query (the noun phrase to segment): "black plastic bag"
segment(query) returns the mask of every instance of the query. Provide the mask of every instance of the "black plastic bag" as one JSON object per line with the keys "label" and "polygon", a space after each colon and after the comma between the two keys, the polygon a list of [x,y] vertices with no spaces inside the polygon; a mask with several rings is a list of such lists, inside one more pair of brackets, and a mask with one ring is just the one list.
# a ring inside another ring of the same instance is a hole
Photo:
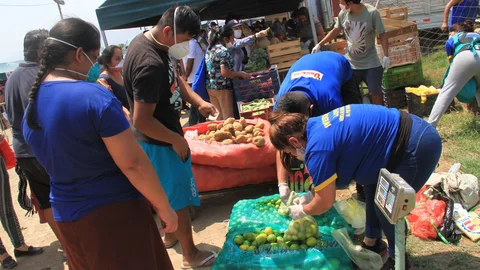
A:
{"label": "black plastic bag", "polygon": [[[441,200],[446,202],[445,215],[442,224],[438,228],[438,232],[442,235],[438,235],[438,239],[443,241],[447,241],[454,244],[458,242],[462,236],[456,233],[456,226],[455,221],[453,216],[454,208],[454,203],[453,199],[452,199],[442,192],[440,193],[435,194],[432,199]],[[445,238],[445,240],[441,238]]]}

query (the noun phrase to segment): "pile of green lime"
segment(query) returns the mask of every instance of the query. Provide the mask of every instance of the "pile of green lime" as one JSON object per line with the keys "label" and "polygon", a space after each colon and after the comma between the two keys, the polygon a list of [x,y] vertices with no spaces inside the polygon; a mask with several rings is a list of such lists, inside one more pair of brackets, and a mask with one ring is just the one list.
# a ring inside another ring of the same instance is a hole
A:
{"label": "pile of green lime", "polygon": [[241,250],[249,252],[262,251],[277,251],[296,250],[312,248],[316,246],[321,246],[322,242],[320,240],[320,234],[317,227],[312,226],[305,230],[309,233],[300,232],[296,235],[290,234],[293,232],[284,233],[274,230],[270,227],[266,227],[263,231],[259,230],[241,235],[236,235],[233,240]]}
{"label": "pile of green lime", "polygon": [[262,201],[257,202],[256,205],[257,210],[262,212],[266,211],[270,211],[277,210],[279,209],[282,202],[281,199],[277,198],[271,198],[273,199],[269,199]]}

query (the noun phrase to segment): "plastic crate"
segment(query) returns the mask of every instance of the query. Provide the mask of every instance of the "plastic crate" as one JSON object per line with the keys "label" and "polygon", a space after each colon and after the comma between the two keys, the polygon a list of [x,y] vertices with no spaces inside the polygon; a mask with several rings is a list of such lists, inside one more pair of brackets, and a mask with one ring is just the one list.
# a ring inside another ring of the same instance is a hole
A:
{"label": "plastic crate", "polygon": [[438,96],[438,94],[431,94],[426,96],[427,98],[426,102],[424,103],[421,102],[421,97],[412,93],[408,93],[406,94],[407,100],[407,104],[409,113],[411,113],[421,117],[428,116],[429,116],[433,107]]}
{"label": "plastic crate", "polygon": [[383,100],[384,106],[388,107],[389,108],[401,108],[407,106],[407,104],[405,88],[398,88],[400,89],[388,90],[384,90],[383,96]]}
{"label": "plastic crate", "polygon": [[424,80],[422,66],[422,62],[420,61],[414,64],[391,68],[383,74],[382,86],[386,89],[393,89],[401,87],[409,86],[413,86],[421,84]]}
{"label": "plastic crate", "polygon": [[265,120],[269,120],[268,119],[269,114],[273,111],[273,106],[274,100],[273,98],[269,98],[269,99],[272,104],[273,105],[268,108],[258,110],[243,112],[243,106],[250,104],[252,102],[245,102],[247,103],[241,102],[237,102],[238,108],[239,108],[240,116],[245,118],[246,119],[251,119],[260,118]]}
{"label": "plastic crate", "polygon": [[235,94],[237,102],[248,102],[260,98],[270,98],[274,97],[275,93],[280,89],[280,81],[277,69],[276,67],[271,67],[269,71],[251,73],[250,75],[255,77],[248,79],[233,79],[234,94]]}

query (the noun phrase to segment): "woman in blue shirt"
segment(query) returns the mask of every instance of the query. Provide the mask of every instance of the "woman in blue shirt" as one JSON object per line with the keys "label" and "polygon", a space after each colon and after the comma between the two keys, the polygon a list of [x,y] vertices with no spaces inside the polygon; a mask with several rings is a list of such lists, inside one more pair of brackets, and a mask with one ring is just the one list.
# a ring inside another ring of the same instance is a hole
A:
{"label": "woman in blue shirt", "polygon": [[49,174],[51,183],[50,199],[55,220],[63,237],[69,265],[72,269],[173,269],[146,199],[153,205],[163,222],[165,232],[174,232],[177,227],[177,216],[170,206],[164,191],[148,158],[136,140],[123,113],[121,104],[113,94],[95,82],[100,74],[100,68],[96,61],[100,48],[100,33],[94,26],[80,19],[71,18],[59,21],[50,31],[50,37],[44,42],[40,59],[39,72],[31,90],[29,103],[23,123],[23,132],[26,141],[41,164]]}
{"label": "woman in blue shirt", "polygon": [[[476,93],[478,103],[480,84],[480,34],[474,32],[473,21],[467,21],[464,23],[458,23],[453,25],[450,30],[451,39],[447,40],[445,47],[447,55],[451,63],[449,68],[448,75],[445,77],[443,86],[435,102],[428,120],[429,123],[436,127],[440,119],[446,111],[453,100],[473,77],[475,80],[477,95]],[[468,44],[462,48],[466,49],[455,54],[456,46],[454,43],[454,35],[458,35],[460,40],[463,35],[465,32],[465,40],[470,40],[477,39],[479,43],[471,48]]]}
{"label": "woman in blue shirt", "polygon": [[[394,269],[395,248],[394,227],[387,220],[374,202],[374,196],[381,167],[386,168],[391,172],[398,174],[417,191],[424,185],[437,165],[442,149],[441,138],[433,127],[418,117],[397,110],[375,105],[348,105],[334,110],[327,114],[309,119],[304,114],[292,113],[280,113],[271,117],[270,137],[272,144],[279,150],[305,161],[313,181],[313,193],[309,193],[300,199],[301,204],[290,207],[290,215],[294,220],[309,215],[319,215],[328,211],[334,203],[337,187],[347,186],[352,180],[364,185],[366,201],[366,227],[363,247],[381,254],[386,253],[386,244],[381,240],[383,231],[387,237],[390,257],[382,269]],[[406,270],[411,268],[408,260]]]}

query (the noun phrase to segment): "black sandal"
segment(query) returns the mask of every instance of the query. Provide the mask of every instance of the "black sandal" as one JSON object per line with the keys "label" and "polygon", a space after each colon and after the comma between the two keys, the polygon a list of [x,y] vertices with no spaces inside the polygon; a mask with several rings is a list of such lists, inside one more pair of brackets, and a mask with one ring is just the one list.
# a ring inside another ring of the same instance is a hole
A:
{"label": "black sandal", "polygon": [[3,269],[11,269],[17,266],[17,262],[10,256],[8,256],[8,257],[4,259],[1,263]]}

